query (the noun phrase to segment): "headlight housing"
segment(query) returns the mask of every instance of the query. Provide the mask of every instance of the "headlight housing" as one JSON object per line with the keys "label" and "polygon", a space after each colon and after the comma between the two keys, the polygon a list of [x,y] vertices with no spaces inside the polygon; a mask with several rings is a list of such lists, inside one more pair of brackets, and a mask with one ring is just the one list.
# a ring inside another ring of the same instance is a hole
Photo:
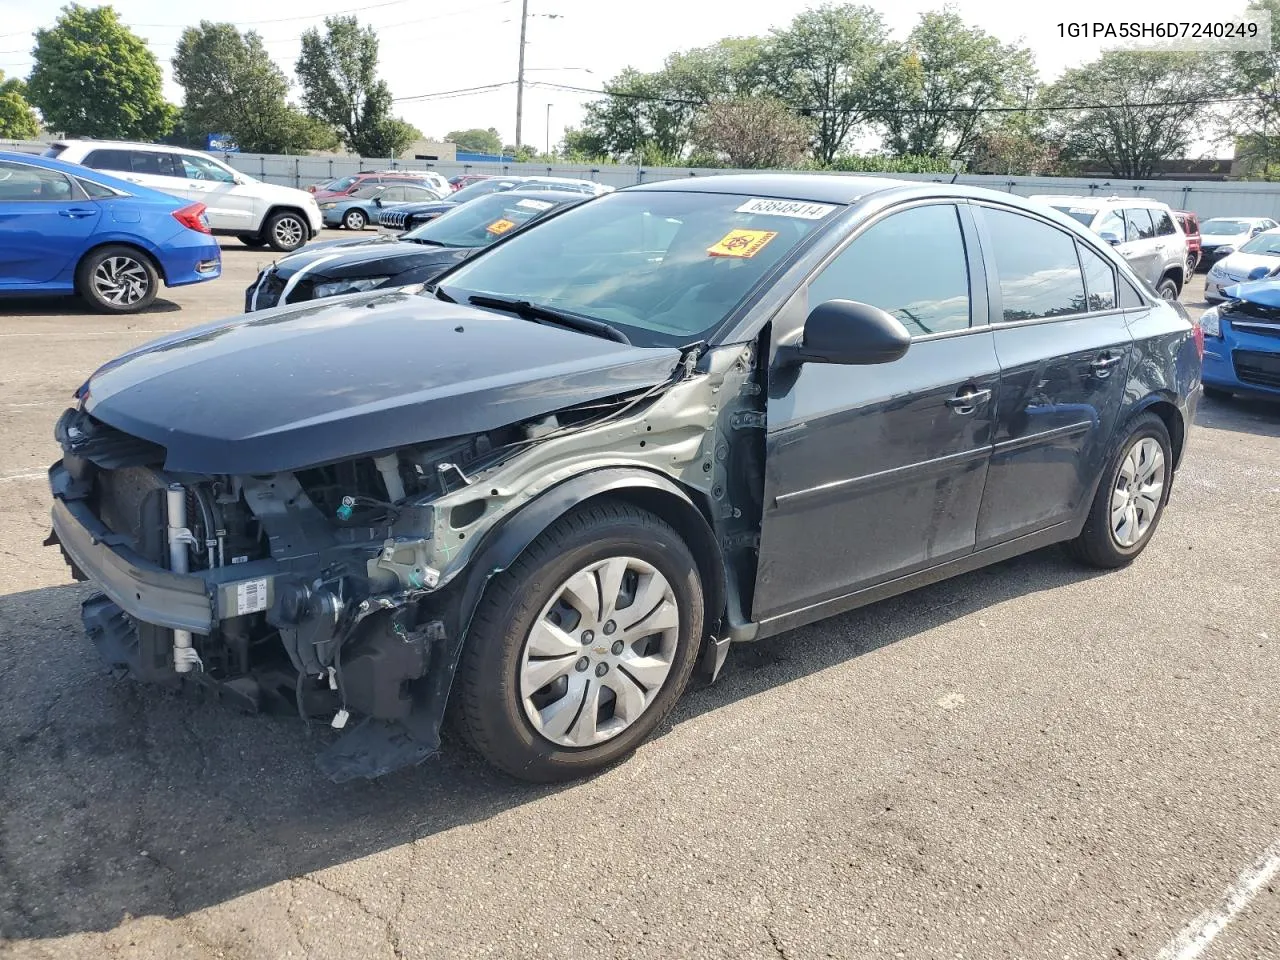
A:
{"label": "headlight housing", "polygon": [[1199,322],[1200,329],[1206,337],[1210,337],[1221,338],[1220,309],[1216,306],[1211,306],[1202,313]]}
{"label": "headlight housing", "polygon": [[390,276],[359,278],[345,279],[319,284],[314,287],[314,297],[320,298],[367,291],[375,288],[389,280]]}
{"label": "headlight housing", "polygon": [[319,208],[323,210],[328,210],[336,208],[337,204],[336,202],[326,202],[319,205]]}
{"label": "headlight housing", "polygon": [[1232,245],[1225,245],[1217,248],[1217,256],[1225,256],[1235,252],[1236,248]]}
{"label": "headlight housing", "polygon": [[1213,265],[1209,271],[1209,275],[1215,278],[1222,278],[1225,274],[1225,270],[1221,264],[1221,262]]}

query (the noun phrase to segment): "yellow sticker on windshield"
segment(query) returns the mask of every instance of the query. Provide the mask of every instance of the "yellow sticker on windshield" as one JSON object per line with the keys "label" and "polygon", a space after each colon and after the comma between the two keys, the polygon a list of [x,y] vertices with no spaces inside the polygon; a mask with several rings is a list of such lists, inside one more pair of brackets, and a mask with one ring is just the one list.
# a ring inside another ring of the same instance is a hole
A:
{"label": "yellow sticker on windshield", "polygon": [[707,249],[709,255],[715,257],[751,258],[763,249],[771,240],[777,236],[777,232],[771,231],[747,229],[735,229],[726,234],[722,239]]}
{"label": "yellow sticker on windshield", "polygon": [[488,232],[495,235],[500,235],[514,228],[518,224],[508,219],[500,219],[490,224],[486,229]]}

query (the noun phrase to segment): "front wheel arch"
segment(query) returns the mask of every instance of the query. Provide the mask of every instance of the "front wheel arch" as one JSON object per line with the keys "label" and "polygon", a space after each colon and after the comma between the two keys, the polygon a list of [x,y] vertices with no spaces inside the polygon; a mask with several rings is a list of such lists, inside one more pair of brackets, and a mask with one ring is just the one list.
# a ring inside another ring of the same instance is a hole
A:
{"label": "front wheel arch", "polygon": [[492,532],[468,564],[474,572],[463,586],[458,605],[460,633],[465,633],[486,587],[495,575],[507,569],[544,531],[572,509],[603,499],[621,500],[657,515],[680,533],[698,562],[705,600],[704,631],[714,631],[722,618],[726,601],[726,575],[723,557],[711,526],[688,493],[667,477],[644,469],[621,467],[601,469],[577,475],[545,491]]}

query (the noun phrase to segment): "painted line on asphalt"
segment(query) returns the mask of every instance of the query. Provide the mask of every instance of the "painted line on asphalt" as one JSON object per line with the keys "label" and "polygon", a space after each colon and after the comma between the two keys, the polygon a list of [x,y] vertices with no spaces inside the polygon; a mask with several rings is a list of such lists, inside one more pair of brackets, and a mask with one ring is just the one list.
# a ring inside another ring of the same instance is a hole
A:
{"label": "painted line on asphalt", "polygon": [[1162,949],[1155,960],[1193,960],[1201,955],[1226,926],[1241,912],[1280,870],[1280,839],[1266,849],[1253,864],[1241,873],[1216,905],[1199,915]]}
{"label": "painted line on asphalt", "polygon": [[76,337],[109,336],[118,336],[136,333],[143,334],[159,334],[173,332],[180,332],[183,328],[165,328],[161,329],[105,331],[100,330],[88,331],[76,331],[72,330],[39,332],[0,333],[0,338],[72,336]]}
{"label": "painted line on asphalt", "polygon": [[47,477],[47,471],[45,472],[29,473],[4,476],[0,476],[0,483],[5,482],[41,478]]}

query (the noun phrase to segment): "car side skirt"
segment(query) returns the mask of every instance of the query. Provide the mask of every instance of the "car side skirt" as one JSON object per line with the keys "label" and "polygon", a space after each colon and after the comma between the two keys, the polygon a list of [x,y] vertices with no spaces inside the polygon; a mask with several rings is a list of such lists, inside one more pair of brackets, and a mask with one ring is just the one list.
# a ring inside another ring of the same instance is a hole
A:
{"label": "car side skirt", "polygon": [[801,608],[777,615],[733,631],[732,639],[738,641],[762,639],[849,611],[1017,556],[1024,553],[1071,539],[1079,533],[1084,519],[1072,519],[932,567]]}

